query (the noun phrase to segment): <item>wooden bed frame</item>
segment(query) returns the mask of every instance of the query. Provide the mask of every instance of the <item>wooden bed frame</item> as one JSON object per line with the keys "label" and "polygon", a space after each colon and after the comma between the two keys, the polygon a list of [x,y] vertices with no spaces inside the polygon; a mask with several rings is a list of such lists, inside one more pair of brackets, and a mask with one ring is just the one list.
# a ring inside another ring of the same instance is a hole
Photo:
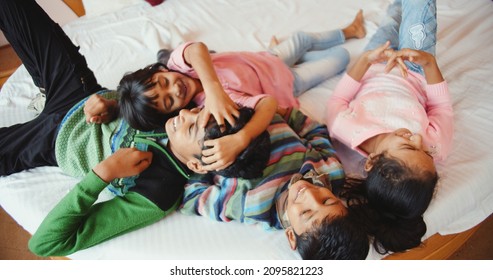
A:
{"label": "wooden bed frame", "polygon": [[[449,258],[475,233],[481,224],[460,233],[443,236],[437,233],[426,240],[423,243],[420,247],[415,248],[403,253],[395,253],[383,258],[386,260],[444,260]],[[79,17],[85,15],[85,12],[82,0],[63,0]],[[64,258],[55,258],[58,259],[66,259]]]}

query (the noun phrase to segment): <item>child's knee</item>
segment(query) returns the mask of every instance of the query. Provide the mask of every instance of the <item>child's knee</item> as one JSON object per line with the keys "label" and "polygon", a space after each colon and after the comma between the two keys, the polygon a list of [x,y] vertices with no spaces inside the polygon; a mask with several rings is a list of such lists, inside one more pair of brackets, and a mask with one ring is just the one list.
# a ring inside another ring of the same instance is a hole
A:
{"label": "child's knee", "polygon": [[334,51],[340,59],[341,63],[342,64],[347,66],[348,65],[350,60],[350,56],[349,51],[345,48],[341,47],[337,47],[333,49],[335,50]]}

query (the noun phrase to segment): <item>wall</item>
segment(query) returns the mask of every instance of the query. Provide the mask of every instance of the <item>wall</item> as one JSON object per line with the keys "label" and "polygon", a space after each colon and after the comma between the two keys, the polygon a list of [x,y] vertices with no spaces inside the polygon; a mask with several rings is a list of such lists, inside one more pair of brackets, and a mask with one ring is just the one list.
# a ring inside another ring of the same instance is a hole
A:
{"label": "wall", "polygon": [[[68,22],[77,18],[77,15],[61,0],[35,0],[50,16],[53,20],[62,26]],[[8,42],[0,30],[0,46],[8,44]]]}

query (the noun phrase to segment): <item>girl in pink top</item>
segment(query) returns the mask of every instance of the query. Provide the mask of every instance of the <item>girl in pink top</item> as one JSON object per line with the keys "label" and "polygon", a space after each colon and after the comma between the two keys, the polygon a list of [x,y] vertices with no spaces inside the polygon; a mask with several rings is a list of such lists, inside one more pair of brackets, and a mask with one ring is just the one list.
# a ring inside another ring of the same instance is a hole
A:
{"label": "girl in pink top", "polygon": [[367,203],[368,217],[374,217],[372,231],[377,249],[381,252],[405,250],[419,245],[427,229],[422,216],[431,201],[438,178],[434,162],[444,160],[450,151],[453,137],[453,113],[447,85],[443,78],[434,56],[436,39],[436,0],[396,0],[388,9],[387,16],[362,55],[351,69],[344,76],[327,102],[327,122],[331,135],[347,146],[357,151],[367,158],[364,168],[367,174],[366,178],[361,180],[347,180],[353,185],[352,189],[361,191]]}
{"label": "girl in pink top", "polygon": [[348,51],[338,45],[350,38],[361,38],[366,35],[362,14],[360,10],[352,23],[343,29],[318,33],[298,32],[286,40],[272,46],[266,52],[231,52],[211,54],[205,44],[200,42],[187,42],[177,47],[171,54],[166,66],[158,63],[124,76],[117,88],[121,95],[120,108],[123,118],[127,120],[132,127],[143,130],[150,130],[161,126],[169,115],[189,105],[191,101],[203,107],[208,116],[204,120],[203,127],[212,113],[219,126],[226,122],[234,125],[234,117],[238,115],[237,104],[255,108],[255,113],[250,122],[236,134],[205,142],[204,145],[212,147],[203,152],[203,162],[207,164],[208,171],[225,168],[234,161],[237,155],[256,137],[266,129],[278,107],[298,107],[297,96],[326,79],[345,70],[349,60]]}

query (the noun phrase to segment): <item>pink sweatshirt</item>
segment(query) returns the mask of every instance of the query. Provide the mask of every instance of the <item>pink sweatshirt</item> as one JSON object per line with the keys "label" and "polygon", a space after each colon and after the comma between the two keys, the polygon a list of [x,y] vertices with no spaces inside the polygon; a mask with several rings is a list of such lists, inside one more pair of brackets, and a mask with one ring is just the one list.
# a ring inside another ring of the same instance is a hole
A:
{"label": "pink sweatshirt", "polygon": [[[256,103],[267,94],[273,96],[281,107],[299,107],[298,101],[293,94],[293,82],[294,78],[289,68],[277,57],[265,52],[225,52],[211,55],[212,62],[218,77],[226,93],[228,93],[233,101],[244,106],[254,108]],[[194,42],[187,42],[179,46],[172,52],[167,66],[170,69],[178,71],[194,78],[198,78],[195,70],[186,63],[184,57],[184,49]],[[193,101],[199,106],[204,104],[205,95],[203,92],[195,96]]]}
{"label": "pink sweatshirt", "polygon": [[396,68],[388,74],[384,74],[384,64],[378,64],[371,67],[360,82],[345,74],[335,89],[327,104],[327,123],[331,136],[363,155],[368,156],[358,146],[366,140],[376,135],[391,132],[399,128],[406,128],[415,133],[421,134],[423,138],[423,143],[437,161],[445,160],[451,150],[454,127],[453,126],[453,111],[446,81],[428,86],[423,76],[408,70],[408,78],[404,79]]}

